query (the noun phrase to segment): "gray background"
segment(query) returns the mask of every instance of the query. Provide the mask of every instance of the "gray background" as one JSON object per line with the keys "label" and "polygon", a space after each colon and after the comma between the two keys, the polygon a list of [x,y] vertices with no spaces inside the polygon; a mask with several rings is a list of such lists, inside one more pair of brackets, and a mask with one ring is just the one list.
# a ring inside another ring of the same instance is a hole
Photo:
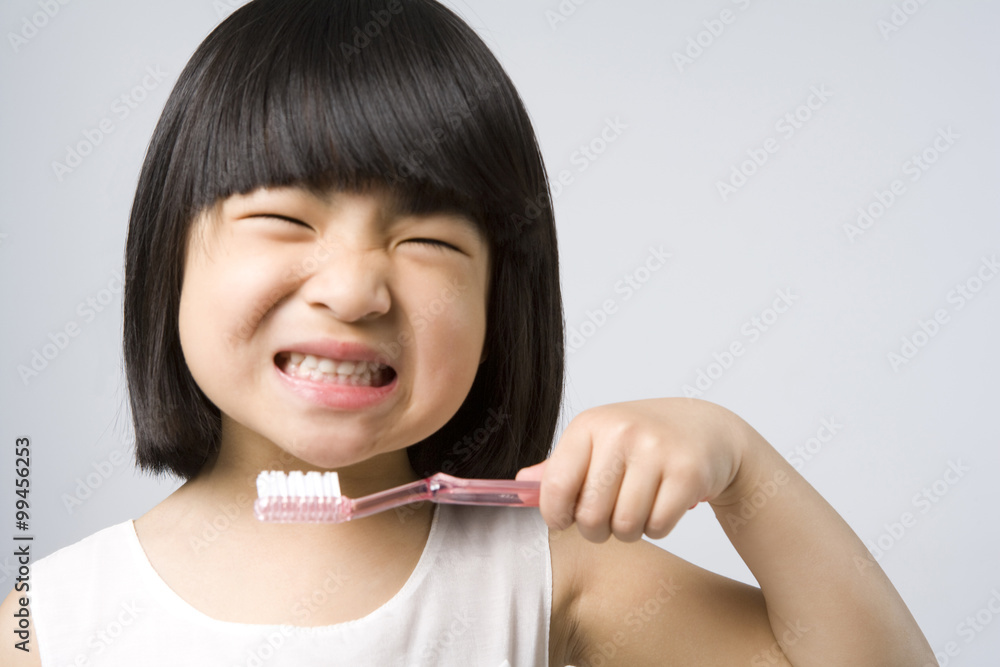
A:
{"label": "gray background", "polygon": [[[874,550],[945,664],[984,665],[1000,652],[1000,619],[970,633],[958,626],[1000,591],[998,402],[1000,280],[975,283],[982,261],[1000,253],[997,122],[1000,6],[984,2],[851,1],[812,3],[714,0],[697,2],[456,0],[450,3],[479,31],[507,68],[529,107],[552,180],[564,169],[571,181],[556,196],[567,326],[589,336],[569,356],[565,419],[595,404],[682,393],[703,371],[716,376],[702,396],[739,412],[791,460],[798,446],[814,450],[795,464]],[[204,0],[79,0],[63,5],[22,45],[9,40],[42,10],[37,0],[6,0],[0,8],[2,104],[0,259],[2,318],[0,469],[5,536],[13,534],[13,442],[18,435],[31,436],[32,521],[36,559],[104,527],[142,514],[175,488],[177,482],[139,477],[132,470],[121,358],[120,273],[128,211],[145,146],[170,88],[193,49],[236,2]],[[706,507],[698,507],[661,544],[688,560],[743,581],[753,580]],[[897,178],[906,189],[872,226],[852,238],[845,229]],[[73,172],[58,177],[52,167],[106,118],[113,128]],[[725,201],[716,186],[770,139],[778,149]],[[889,360],[940,308],[948,318],[912,359],[895,369]],[[906,166],[948,128],[956,139],[915,182]],[[797,298],[755,341],[746,332],[775,300],[779,289]],[[621,133],[592,161],[581,161],[580,149],[617,118]],[[36,377],[23,381],[18,371],[49,343],[58,353]],[[652,245],[672,254],[666,266],[647,275],[641,269]],[[701,32],[702,53],[682,68],[674,60]],[[726,368],[709,366],[737,340],[745,351]],[[616,288],[627,274],[647,281],[628,299]],[[11,589],[13,558],[0,556],[0,590]],[[977,296],[959,309],[954,289],[970,281]],[[777,123],[796,110],[805,120],[792,136]],[[714,37],[707,26],[726,9],[733,21]],[[824,103],[801,109],[813,87],[830,92]],[[151,67],[166,77],[138,92]],[[608,300],[614,301],[612,315],[590,317]],[[821,429],[825,419],[838,425],[832,439]],[[143,98],[129,109],[120,97]]]}

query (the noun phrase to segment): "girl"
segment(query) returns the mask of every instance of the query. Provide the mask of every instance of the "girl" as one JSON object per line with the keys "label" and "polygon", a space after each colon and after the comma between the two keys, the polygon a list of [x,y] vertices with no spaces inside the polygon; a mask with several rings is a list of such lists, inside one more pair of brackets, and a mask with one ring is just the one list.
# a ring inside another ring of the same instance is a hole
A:
{"label": "girl", "polygon": [[[35,564],[31,582],[31,653],[3,643],[4,665],[579,665],[931,665],[933,654],[897,593],[848,526],[754,429],[724,408],[694,400],[656,399],[590,408],[568,424],[548,460],[563,383],[563,330],[552,204],[532,127],[514,87],[481,40],[457,16],[431,0],[254,0],[221,24],[197,50],[174,88],[148,150],[134,202],[126,251],[125,353],[139,467],[187,479],[181,488],[141,518],[108,528]],[[458,476],[541,480],[541,510],[418,505],[340,525],[261,524],[250,511],[258,471],[337,470],[345,496],[357,497],[445,470]],[[666,536],[687,508],[706,500],[762,587],[758,590],[699,569],[639,538]],[[18,604],[12,593],[2,608],[10,620]]]}

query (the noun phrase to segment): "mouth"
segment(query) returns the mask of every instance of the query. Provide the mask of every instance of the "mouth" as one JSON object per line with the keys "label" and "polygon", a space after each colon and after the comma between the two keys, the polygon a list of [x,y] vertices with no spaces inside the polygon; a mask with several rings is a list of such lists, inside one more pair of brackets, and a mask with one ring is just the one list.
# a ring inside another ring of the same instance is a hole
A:
{"label": "mouth", "polygon": [[396,371],[391,366],[373,361],[342,359],[335,359],[297,352],[283,351],[275,355],[275,363],[282,372],[289,376],[327,384],[366,387],[383,387],[391,383],[396,376]]}

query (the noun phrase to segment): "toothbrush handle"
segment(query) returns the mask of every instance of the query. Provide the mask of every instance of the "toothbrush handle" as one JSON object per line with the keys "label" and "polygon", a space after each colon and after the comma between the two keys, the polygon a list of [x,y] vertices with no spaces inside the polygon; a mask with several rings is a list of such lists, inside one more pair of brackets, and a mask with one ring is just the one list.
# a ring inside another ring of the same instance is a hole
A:
{"label": "toothbrush handle", "polygon": [[432,500],[439,503],[498,506],[518,506],[537,507],[539,502],[539,483],[535,481],[496,480],[490,479],[467,479],[457,478],[443,473],[439,473],[427,479],[432,495]]}
{"label": "toothbrush handle", "polygon": [[428,478],[359,498],[350,501],[349,518],[354,519],[417,502],[428,501],[439,503],[491,506],[513,506],[538,507],[539,482],[522,482],[510,480],[468,479],[457,478],[443,473],[438,473]]}

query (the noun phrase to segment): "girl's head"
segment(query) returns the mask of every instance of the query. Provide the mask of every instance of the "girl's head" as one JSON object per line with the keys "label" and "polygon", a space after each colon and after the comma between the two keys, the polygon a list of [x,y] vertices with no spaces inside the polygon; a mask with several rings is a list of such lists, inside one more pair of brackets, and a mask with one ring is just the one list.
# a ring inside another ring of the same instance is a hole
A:
{"label": "girl's head", "polygon": [[[412,468],[421,475],[442,470],[467,477],[501,477],[545,458],[556,426],[563,379],[563,330],[554,224],[545,173],[530,122],[515,89],[487,47],[457,16],[432,0],[255,0],[234,13],[205,40],[185,67],[167,103],[147,152],[132,210],[126,253],[124,349],[139,466],[191,478],[220,446],[223,422],[248,430],[321,467],[347,462],[321,450],[352,442],[347,458],[379,453],[359,444],[364,435],[407,449]],[[319,340],[361,342],[376,348],[396,376],[393,411],[323,409],[270,392],[290,349]],[[455,248],[419,242],[420,237],[444,242]]]}

